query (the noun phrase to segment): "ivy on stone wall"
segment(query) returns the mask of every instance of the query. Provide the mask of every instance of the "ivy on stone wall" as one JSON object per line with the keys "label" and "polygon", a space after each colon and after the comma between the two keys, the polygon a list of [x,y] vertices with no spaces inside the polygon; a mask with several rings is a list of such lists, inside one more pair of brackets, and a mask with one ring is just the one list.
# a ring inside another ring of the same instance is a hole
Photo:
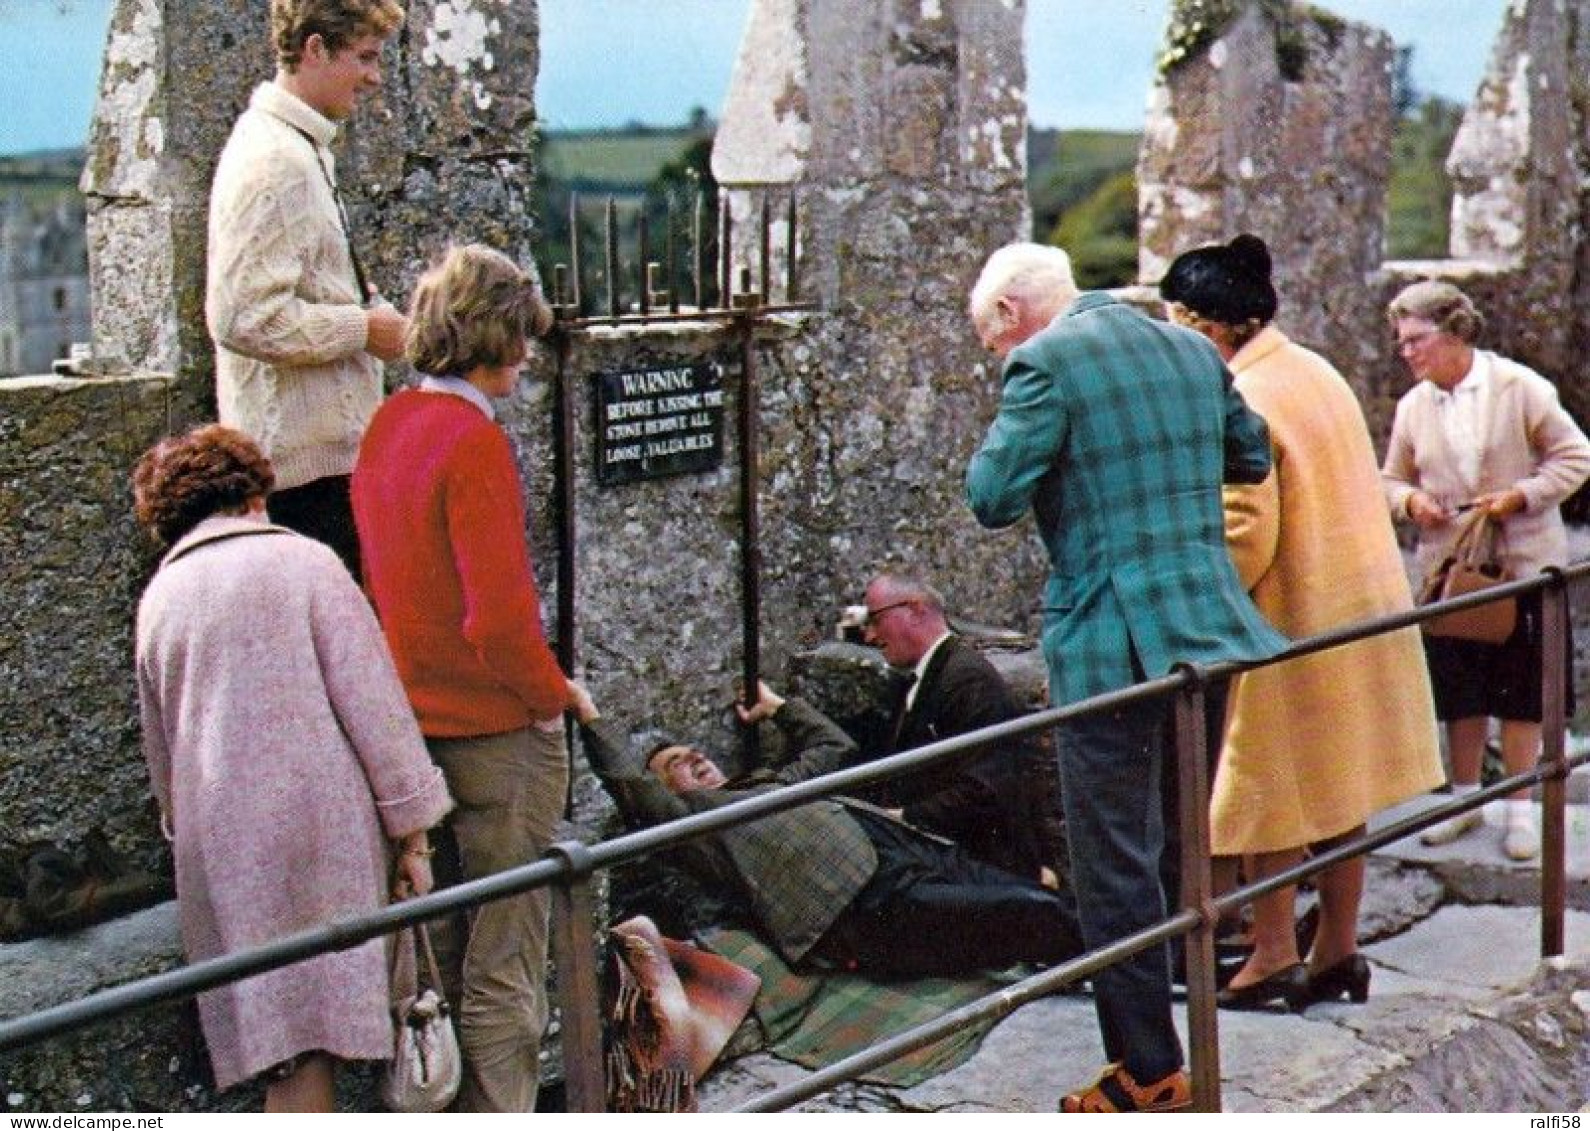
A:
{"label": "ivy on stone wall", "polygon": [[1255,4],[1274,29],[1277,65],[1283,79],[1293,82],[1302,81],[1306,67],[1308,52],[1307,28],[1311,23],[1322,31],[1331,47],[1335,47],[1345,26],[1341,18],[1323,9],[1289,0],[1172,0],[1166,38],[1166,47],[1157,60],[1159,72],[1165,75],[1204,52],[1227,31],[1250,4]]}

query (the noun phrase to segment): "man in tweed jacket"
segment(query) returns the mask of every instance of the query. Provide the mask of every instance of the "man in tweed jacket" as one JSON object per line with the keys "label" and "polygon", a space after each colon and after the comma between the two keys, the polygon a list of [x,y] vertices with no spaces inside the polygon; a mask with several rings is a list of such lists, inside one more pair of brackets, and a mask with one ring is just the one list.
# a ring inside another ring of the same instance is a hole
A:
{"label": "man in tweed jacket", "polygon": [[[980,969],[1001,969],[1019,962],[1056,963],[1079,954],[1080,938],[1070,900],[1033,882],[979,862],[951,843],[898,821],[883,811],[848,797],[820,800],[696,840],[678,850],[681,862],[711,888],[740,896],[756,922],[788,961],[816,960],[821,964],[893,976],[953,975]],[[656,825],[834,771],[854,759],[855,745],[837,726],[800,699],[783,699],[762,685],[756,705],[738,710],[748,725],[770,719],[784,737],[784,764],[729,780],[701,751],[670,743],[639,756],[605,726],[587,696],[577,706],[587,758],[628,823]]]}
{"label": "man in tweed jacket", "polygon": [[[1167,674],[1175,663],[1266,659],[1286,646],[1246,595],[1225,546],[1221,484],[1261,482],[1271,467],[1265,422],[1245,406],[1219,356],[1202,336],[1155,320],[1103,293],[1078,294],[1066,255],[1058,248],[1016,243],[993,254],[972,293],[969,310],[982,342],[1005,362],[999,411],[966,471],[967,502],[982,525],[1005,528],[1032,511],[1053,567],[1044,592],[1043,644],[1055,704],[1069,703]],[[1159,701],[1088,716],[1060,729],[1063,802],[1081,925],[1089,950],[1149,926],[1166,914],[1158,866],[1165,836],[1159,789],[1167,702]],[[1093,985],[1110,1069],[1094,1087],[1062,1101],[1066,1110],[1174,1107],[1188,1102],[1182,1052],[1171,1018],[1169,968],[1164,947],[1100,972]]]}

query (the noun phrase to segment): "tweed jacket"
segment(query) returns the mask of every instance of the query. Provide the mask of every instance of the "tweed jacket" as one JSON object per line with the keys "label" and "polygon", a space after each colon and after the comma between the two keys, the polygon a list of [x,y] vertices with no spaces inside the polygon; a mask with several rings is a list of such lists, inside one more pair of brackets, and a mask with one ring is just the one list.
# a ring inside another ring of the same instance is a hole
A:
{"label": "tweed jacket", "polygon": [[[1034,878],[1045,863],[1042,837],[1044,797],[1039,769],[1033,764],[1044,755],[1034,735],[997,741],[973,755],[882,785],[880,803],[902,809],[906,822],[954,840],[974,856],[1018,875]],[[919,747],[1022,716],[1023,712],[1003,678],[980,652],[952,634],[935,650],[919,682],[909,710],[904,705],[910,686],[902,687],[895,728],[875,758]]]}
{"label": "tweed jacket", "polygon": [[331,183],[335,124],[271,81],[258,86],[220,156],[210,194],[205,318],[216,349],[218,419],[253,436],[273,463],[278,490],[352,472],[361,435],[383,397],[381,364],[367,352],[367,320]]}
{"label": "tweed jacket", "polygon": [[1055,704],[1070,703],[1168,673],[1175,663],[1263,659],[1285,648],[1286,640],[1260,615],[1240,583],[1225,545],[1221,482],[1260,483],[1271,468],[1266,423],[1243,402],[1219,356],[1203,335],[1153,319],[1104,293],[1088,293],[1007,358],[1001,407],[966,472],[966,499],[985,527],[1008,527],[1031,509],[1052,565],[1044,597],[1043,645]]}
{"label": "tweed jacket", "polygon": [[[1382,473],[1386,499],[1395,518],[1406,518],[1408,498],[1422,489],[1450,508],[1476,495],[1518,487],[1527,499],[1526,508],[1504,520],[1504,563],[1515,577],[1525,577],[1551,565],[1567,564],[1567,541],[1559,507],[1590,475],[1590,441],[1561,405],[1556,388],[1548,380],[1527,367],[1483,350],[1475,353],[1481,364],[1489,366],[1489,380],[1480,414],[1485,439],[1478,482],[1472,492],[1462,481],[1439,415],[1439,388],[1420,380],[1398,403]],[[1420,530],[1417,558],[1420,571],[1425,575],[1448,554],[1461,524],[1453,522],[1435,530]]]}
{"label": "tweed jacket", "polygon": [[[1220,855],[1279,851],[1317,842],[1357,828],[1374,813],[1441,784],[1444,777],[1421,632],[1412,627],[1243,673],[1231,688],[1229,725],[1212,786],[1210,819],[1213,852]],[[1412,607],[1408,578],[1390,520],[1383,511],[1377,461],[1359,402],[1344,378],[1325,360],[1269,326],[1229,360],[1239,392],[1269,423],[1275,468],[1261,485],[1225,488],[1227,537],[1239,574],[1267,619],[1293,637],[1306,637]]]}
{"label": "tweed jacket", "polygon": [[[215,516],[201,523],[169,552],[138,605],[136,662],[145,754],[155,796],[170,827],[183,942],[191,962],[250,947],[313,926],[376,910],[389,901],[388,840],[432,825],[452,807],[442,776],[427,752],[370,607],[332,550],[292,531],[241,518]],[[347,1059],[384,1059],[392,1054],[387,945],[379,938],[200,994],[199,1015],[219,1087],[229,1087],[301,1052],[321,1049]]]}
{"label": "tweed jacket", "polygon": [[[861,826],[845,812],[848,802],[835,799],[814,802],[694,841],[679,850],[680,861],[715,889],[736,892],[744,898],[781,953],[792,963],[804,957],[868,882],[877,868],[877,852]],[[627,822],[638,827],[664,823],[840,769],[854,758],[855,746],[842,730],[802,700],[790,697],[772,719],[785,738],[786,765],[759,770],[714,789],[674,794],[644,765],[643,755],[630,751],[627,743],[601,723],[581,728],[587,759]]]}

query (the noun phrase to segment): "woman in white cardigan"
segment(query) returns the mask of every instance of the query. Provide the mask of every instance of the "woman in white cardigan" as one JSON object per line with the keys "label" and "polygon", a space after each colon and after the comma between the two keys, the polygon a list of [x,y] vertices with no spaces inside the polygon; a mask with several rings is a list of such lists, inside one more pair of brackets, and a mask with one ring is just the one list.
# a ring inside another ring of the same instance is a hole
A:
{"label": "woman in white cardigan", "polygon": [[[1568,547],[1559,505],[1590,476],[1590,440],[1561,406],[1555,386],[1523,365],[1473,347],[1484,322],[1468,297],[1451,284],[1429,280],[1404,288],[1387,308],[1400,353],[1420,382],[1399,401],[1382,475],[1393,517],[1412,521],[1419,529],[1418,565],[1426,573],[1450,551],[1460,528],[1459,515],[1477,507],[1502,522],[1504,563],[1513,577],[1526,577],[1548,566],[1566,564]],[[1499,645],[1426,637],[1438,717],[1446,724],[1454,790],[1460,794],[1477,790],[1490,717],[1500,719],[1503,761],[1509,774],[1521,773],[1536,764],[1541,738],[1541,647],[1539,594],[1519,601],[1519,623],[1511,638]],[[1509,857],[1524,861],[1538,855],[1539,835],[1527,790],[1509,799],[1504,848]],[[1477,809],[1429,829],[1423,838],[1426,844],[1447,844],[1482,823]]]}

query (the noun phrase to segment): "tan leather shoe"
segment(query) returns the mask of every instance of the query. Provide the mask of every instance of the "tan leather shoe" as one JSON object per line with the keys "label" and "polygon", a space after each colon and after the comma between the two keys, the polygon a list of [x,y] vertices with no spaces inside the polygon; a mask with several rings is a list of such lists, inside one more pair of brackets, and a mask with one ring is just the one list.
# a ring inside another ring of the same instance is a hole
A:
{"label": "tan leather shoe", "polygon": [[1185,1071],[1178,1069],[1160,1080],[1140,1086],[1120,1063],[1111,1063],[1089,1087],[1063,1096],[1057,1109],[1063,1113],[1153,1113],[1184,1111],[1191,1107],[1190,1081]]}

